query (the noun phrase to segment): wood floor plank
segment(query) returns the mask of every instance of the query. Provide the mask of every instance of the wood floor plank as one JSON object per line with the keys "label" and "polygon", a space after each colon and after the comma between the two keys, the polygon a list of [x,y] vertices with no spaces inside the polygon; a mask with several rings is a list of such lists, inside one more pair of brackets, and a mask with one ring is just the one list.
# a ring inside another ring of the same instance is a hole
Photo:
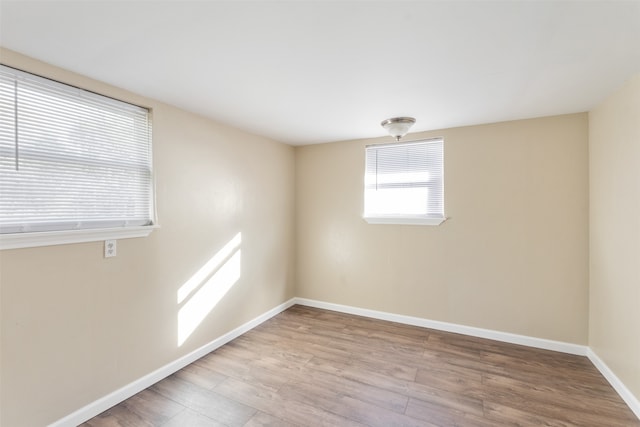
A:
{"label": "wood floor plank", "polygon": [[425,425],[418,420],[404,415],[404,406],[401,414],[346,395],[338,390],[314,383],[309,382],[292,384],[281,391],[281,395],[291,401],[319,407],[327,411],[351,420],[370,426],[416,426]]}
{"label": "wood floor plank", "polygon": [[[328,389],[333,389],[338,391],[343,396],[351,397],[398,413],[404,413],[408,400],[407,396],[396,392],[346,378],[317,371],[309,370],[306,381]],[[301,383],[305,381],[298,381]]]}
{"label": "wood floor plank", "polygon": [[[603,415],[597,409],[587,412],[572,408],[567,408],[556,405],[551,396],[545,402],[530,399],[526,396],[514,394],[509,392],[499,392],[493,391],[490,397],[484,400],[485,405],[499,405],[510,408],[524,414],[534,414],[539,417],[560,422],[586,427],[592,426],[621,427],[625,427],[640,426],[640,421],[630,419],[624,412],[620,412],[613,416]],[[521,421],[526,424],[530,423],[525,417]]]}
{"label": "wood floor plank", "polygon": [[176,377],[207,389],[211,389],[226,379],[227,376],[215,371],[209,369],[203,366],[194,363],[189,365],[175,373]]}
{"label": "wood floor plank", "polygon": [[503,374],[506,375],[509,371],[504,363],[499,363],[483,360],[479,357],[474,355],[465,355],[457,353],[451,353],[445,350],[430,348],[424,352],[421,359],[415,361],[416,364],[422,368],[431,366],[442,367],[449,367],[452,369],[461,368],[474,370],[480,373],[490,373],[499,375]]}
{"label": "wood floor plank", "polygon": [[433,387],[442,389],[473,397],[478,395],[479,390],[482,388],[482,374],[476,370],[452,365],[442,366],[438,366],[432,365],[419,370],[416,376],[415,382]]}
{"label": "wood floor plank", "polygon": [[484,375],[482,383],[487,392],[488,396],[502,392],[507,392],[513,395],[525,396],[528,401],[544,402],[553,401],[555,406],[572,410],[577,410],[586,413],[591,413],[595,415],[602,415],[614,418],[618,417],[624,418],[626,406],[621,400],[613,401],[609,400],[607,405],[602,405],[603,401],[603,397],[590,395],[578,392],[572,390],[568,392],[562,387],[558,387],[527,382],[522,381],[507,377],[495,375]]}
{"label": "wood floor plank", "polygon": [[485,402],[485,418],[494,424],[509,425],[524,425],[537,426],[560,427],[579,427],[569,422],[555,419],[548,419],[542,415],[520,410],[507,406],[491,402]]}
{"label": "wood floor plank", "polygon": [[322,408],[302,402],[285,399],[282,394],[232,378],[229,379],[217,386],[216,390],[221,394],[255,408],[270,415],[300,426],[337,426],[362,427],[362,424],[337,415]]}
{"label": "wood floor plank", "polygon": [[[306,365],[304,370],[294,371],[289,371],[287,376],[290,380],[283,388],[289,388],[294,387],[299,384],[311,384],[316,387],[320,387],[333,392],[338,393],[342,396],[352,397],[377,406],[383,408],[400,413],[404,413],[408,399],[405,395],[383,388],[350,379],[340,374],[336,375],[319,370],[315,370],[310,365]],[[286,394],[282,391],[282,395]]]}
{"label": "wood floor plank", "polygon": [[121,404],[110,409],[99,416],[92,419],[85,425],[93,427],[109,427],[114,426],[121,427],[144,426],[157,426],[165,423],[185,409],[184,406],[161,395],[150,389],[146,389],[127,400]]}
{"label": "wood floor plank", "polygon": [[180,404],[214,420],[230,426],[242,426],[255,414],[257,410],[251,406],[245,405],[240,402],[227,398],[214,391],[203,388],[178,378],[175,374],[157,383],[150,388],[160,394],[179,403]]}
{"label": "wood floor plank", "polygon": [[123,405],[116,405],[116,406],[104,412],[82,424],[83,427],[152,427],[151,421],[146,420],[134,412],[131,411]]}
{"label": "wood floor plank", "polygon": [[296,427],[296,424],[290,423],[280,418],[275,417],[266,413],[260,411],[254,415],[244,427]]}
{"label": "wood floor plank", "polygon": [[462,409],[449,406],[445,406],[435,403],[412,398],[408,402],[406,414],[414,418],[439,426],[458,426],[481,427],[493,427],[495,423],[484,418],[484,410],[479,414],[474,411],[468,412]]}
{"label": "wood floor plank", "polygon": [[162,427],[225,427],[227,425],[212,419],[193,410],[187,408],[183,411],[169,420],[168,422],[162,425]]}
{"label": "wood floor plank", "polygon": [[418,401],[419,404],[424,404],[435,405],[445,411],[459,412],[480,417],[484,415],[483,401],[481,399],[469,397],[459,393],[427,386],[416,383],[409,383],[406,393],[410,398],[410,400]]}
{"label": "wood floor plank", "polygon": [[243,361],[234,359],[223,355],[212,353],[196,362],[194,362],[210,369],[227,375],[234,378],[259,384],[273,390],[277,390],[289,380],[280,372],[260,367],[253,361]]}
{"label": "wood floor plank", "polygon": [[199,360],[85,423],[86,427],[177,426],[215,427],[226,426],[447,426],[479,427],[498,426],[535,426],[570,427],[575,426],[640,427],[640,422],[604,378],[586,357],[571,355],[301,306],[293,306]]}

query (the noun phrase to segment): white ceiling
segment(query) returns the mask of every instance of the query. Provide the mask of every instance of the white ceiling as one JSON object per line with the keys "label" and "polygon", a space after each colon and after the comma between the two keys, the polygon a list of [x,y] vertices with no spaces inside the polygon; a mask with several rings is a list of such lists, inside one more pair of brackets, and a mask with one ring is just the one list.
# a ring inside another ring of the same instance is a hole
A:
{"label": "white ceiling", "polygon": [[169,1],[1,1],[0,6],[0,45],[10,49],[245,130],[294,145],[307,144],[386,135],[379,122],[399,114],[416,117],[415,131],[587,111],[640,69],[640,1],[502,1],[498,2],[480,1]]}

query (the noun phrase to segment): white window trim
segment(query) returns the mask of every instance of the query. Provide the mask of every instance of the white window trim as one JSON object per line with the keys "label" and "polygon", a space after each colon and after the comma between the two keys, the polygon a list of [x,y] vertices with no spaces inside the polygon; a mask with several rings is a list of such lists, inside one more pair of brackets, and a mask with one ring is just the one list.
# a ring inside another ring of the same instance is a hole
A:
{"label": "white window trim", "polygon": [[37,247],[78,243],[101,241],[111,239],[121,239],[142,237],[146,237],[155,229],[159,228],[158,224],[157,225],[142,226],[119,228],[89,229],[22,233],[0,234],[0,250]]}
{"label": "white window trim", "polygon": [[449,218],[444,217],[431,218],[423,217],[413,217],[406,215],[401,216],[392,216],[362,217],[366,222],[370,224],[411,225],[425,225],[438,226]]}

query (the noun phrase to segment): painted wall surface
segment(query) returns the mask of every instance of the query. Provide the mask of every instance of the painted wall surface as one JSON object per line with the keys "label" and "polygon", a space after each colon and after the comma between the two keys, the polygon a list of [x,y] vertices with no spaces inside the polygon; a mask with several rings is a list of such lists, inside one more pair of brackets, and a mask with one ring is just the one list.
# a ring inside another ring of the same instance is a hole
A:
{"label": "painted wall surface", "polygon": [[640,74],[636,74],[622,87],[589,113],[590,187],[590,316],[589,345],[634,395],[640,401]]}
{"label": "painted wall surface", "polygon": [[405,140],[444,136],[445,213],[450,219],[439,226],[371,225],[362,220],[363,204],[364,149],[367,144],[389,142],[389,138],[362,140],[298,147],[296,151],[296,177],[297,247],[296,290],[300,297],[578,344],[587,344],[588,331],[588,126],[587,113],[459,128],[409,135]]}
{"label": "painted wall surface", "polygon": [[[167,364],[273,308],[294,296],[294,148],[223,126],[206,119],[27,58],[8,50],[0,51],[3,63],[153,109],[153,146],[160,228],[147,238],[117,240],[117,258],[103,259],[103,242],[0,251],[2,415],[1,425],[14,427],[47,425]],[[179,313],[196,314],[199,301],[206,306],[212,300],[198,301],[208,282],[202,281],[179,303],[176,295],[180,287],[231,241],[242,243],[230,250],[223,263],[209,274],[217,286],[230,285],[230,289],[202,320],[187,337],[185,316],[179,323]],[[178,333],[182,327],[184,342],[178,345]]]}

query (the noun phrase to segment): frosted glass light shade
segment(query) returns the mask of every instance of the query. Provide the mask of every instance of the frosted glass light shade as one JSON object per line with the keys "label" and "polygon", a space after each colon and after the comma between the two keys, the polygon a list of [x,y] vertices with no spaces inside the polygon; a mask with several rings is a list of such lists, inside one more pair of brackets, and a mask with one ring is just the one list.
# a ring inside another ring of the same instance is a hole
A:
{"label": "frosted glass light shade", "polygon": [[416,121],[415,118],[409,117],[398,117],[394,118],[387,119],[381,122],[381,126],[386,129],[388,133],[392,136],[398,141],[406,134]]}

